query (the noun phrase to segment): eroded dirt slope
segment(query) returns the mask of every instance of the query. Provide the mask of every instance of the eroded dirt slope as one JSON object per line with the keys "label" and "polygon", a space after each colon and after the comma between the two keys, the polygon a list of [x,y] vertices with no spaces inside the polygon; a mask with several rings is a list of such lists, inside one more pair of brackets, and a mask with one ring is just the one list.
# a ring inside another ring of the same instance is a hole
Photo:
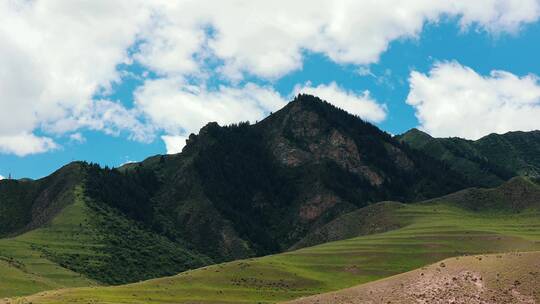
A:
{"label": "eroded dirt slope", "polygon": [[527,304],[540,303],[540,251],[530,253],[518,253],[461,257],[452,258],[429,266],[396,276],[336,292],[309,297],[290,302],[295,304],[322,303],[372,304],[379,303],[395,303],[436,304],[440,303],[469,304],[486,304],[490,303]]}

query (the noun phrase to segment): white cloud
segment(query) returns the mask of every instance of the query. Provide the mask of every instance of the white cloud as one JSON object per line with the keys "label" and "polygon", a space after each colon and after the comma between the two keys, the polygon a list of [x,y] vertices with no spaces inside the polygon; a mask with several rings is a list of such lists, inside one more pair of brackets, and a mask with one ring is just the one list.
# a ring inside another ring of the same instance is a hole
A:
{"label": "white cloud", "polygon": [[[155,7],[159,19],[144,36],[146,42],[137,58],[151,68],[161,72],[176,74],[197,69],[197,62],[192,54],[214,55],[225,63],[221,70],[227,77],[238,79],[246,72],[267,78],[277,78],[302,66],[302,51],[322,52],[338,63],[369,64],[377,61],[381,53],[385,51],[391,41],[401,38],[417,37],[426,22],[438,22],[442,16],[457,17],[464,30],[472,26],[494,33],[517,31],[523,24],[536,21],[540,14],[540,3],[536,0],[458,0],[448,1],[414,0],[404,1],[396,0],[366,1],[347,0],[339,1],[326,0],[268,1],[261,0],[245,1],[241,0],[215,1],[166,1]],[[214,35],[205,40],[203,27],[212,27]]]}
{"label": "white cloud", "polygon": [[1,180],[5,179],[1,174],[0,176],[0,180]]}
{"label": "white cloud", "polygon": [[186,5],[189,1],[154,1],[152,10],[153,14],[151,21],[147,26],[142,28],[139,38],[141,42],[134,56],[136,60],[156,72],[163,75],[175,75],[193,72],[197,70],[198,66],[196,61],[193,57],[195,53],[200,52],[202,46],[206,39],[202,23],[201,16],[194,14],[186,9]]}
{"label": "white cloud", "polygon": [[136,109],[126,109],[122,104],[108,100],[96,100],[88,110],[79,115],[76,125],[86,127],[95,130],[100,130],[108,134],[117,136],[123,131],[128,131],[130,139],[142,142],[151,142],[154,138],[154,129],[153,125],[144,123],[140,117],[141,113]]}
{"label": "white cloud", "polygon": [[540,129],[540,81],[537,75],[529,75],[520,77],[504,71],[493,71],[487,76],[480,75],[469,67],[463,66],[456,62],[437,63],[428,74],[412,72],[410,76],[410,93],[406,102],[414,107],[422,129],[435,136],[457,136],[472,139],[477,139],[492,132],[501,133],[517,130],[526,131]]}
{"label": "white cloud", "polygon": [[161,79],[148,81],[135,94],[135,102],[138,109],[146,114],[152,124],[164,130],[170,135],[175,135],[195,133],[208,122],[215,121],[222,125],[234,123],[241,121],[251,121],[262,119],[270,111],[276,110],[285,105],[286,101],[276,92],[271,88],[259,86],[251,83],[239,88],[221,87],[216,90],[210,90],[197,86],[189,85],[178,79]]}
{"label": "white cloud", "polygon": [[187,137],[185,136],[173,136],[165,135],[161,137],[164,142],[166,146],[166,153],[169,154],[173,154],[180,153],[185,145]]}
{"label": "white cloud", "polygon": [[328,85],[320,85],[316,87],[312,87],[309,83],[304,86],[297,86],[295,89],[295,94],[304,93],[317,96],[352,114],[357,115],[363,119],[373,122],[380,122],[385,119],[387,110],[385,105],[378,104],[376,100],[372,98],[369,91],[364,91],[361,93],[357,93],[340,88],[334,81]]}
{"label": "white cloud", "polygon": [[59,148],[52,139],[45,137],[39,137],[32,134],[26,133],[16,134],[18,135],[8,136],[0,136],[0,152],[5,153],[14,154],[20,156],[25,156],[30,154],[34,154],[41,153],[54,149]]}
{"label": "white cloud", "polygon": [[[228,122],[260,118],[266,109],[273,109],[280,98],[272,89],[250,86],[229,88],[223,87],[216,91],[184,85],[182,79],[195,77],[203,82],[209,75],[239,82],[246,73],[269,79],[275,79],[303,66],[302,54],[306,51],[323,53],[336,62],[363,65],[374,63],[392,40],[418,36],[426,22],[436,22],[443,16],[457,17],[464,29],[474,26],[493,33],[517,31],[522,25],[538,20],[540,3],[536,0],[465,0],[443,1],[421,0],[338,1],[324,0],[273,1],[253,0],[202,1],[140,0],[61,0],[39,1],[12,0],[0,2],[0,139],[0,152],[24,154],[43,152],[58,146],[50,137],[34,135],[44,131],[56,136],[75,133],[84,127],[117,135],[125,131],[131,139],[146,142],[153,140],[155,128],[163,128],[177,136],[179,127],[188,133],[208,120]],[[136,60],[164,79],[147,82],[139,92],[139,96],[153,97],[146,100],[139,99],[135,109],[127,109],[120,103],[93,98],[100,93],[109,92],[113,83],[122,81],[122,73],[116,68],[123,63],[130,64]],[[160,122],[157,106],[149,104],[152,99],[175,113],[183,113],[174,120],[166,114]],[[204,64],[209,61],[222,64],[213,70]],[[175,101],[164,101],[163,97],[174,92]],[[175,88],[162,93],[154,91],[161,87],[170,88],[172,84]],[[28,140],[24,149],[16,146],[21,140]],[[156,126],[140,119],[147,116]],[[269,104],[264,104],[263,98],[270,98]],[[240,102],[231,102],[238,97]]]}
{"label": "white cloud", "polygon": [[92,103],[78,111],[72,111],[64,117],[53,122],[42,124],[42,129],[54,134],[62,134],[75,131],[81,128],[86,128],[92,130],[97,130],[113,136],[119,136],[121,132],[127,132],[129,138],[141,142],[151,142],[154,138],[154,127],[150,124],[145,124],[141,119],[141,113],[136,109],[126,109],[121,103],[108,100],[94,100]]}
{"label": "white cloud", "polygon": [[[149,10],[130,0],[110,1],[0,1],[0,67],[0,110],[0,151],[20,155],[43,152],[56,146],[50,138],[39,138],[31,133],[45,125],[69,118],[76,121],[77,115],[93,105],[92,96],[97,93],[108,88],[112,82],[120,80],[116,67],[120,63],[129,61],[127,50],[134,42],[139,29],[150,14]],[[69,129],[75,129],[81,126],[73,126]]]}

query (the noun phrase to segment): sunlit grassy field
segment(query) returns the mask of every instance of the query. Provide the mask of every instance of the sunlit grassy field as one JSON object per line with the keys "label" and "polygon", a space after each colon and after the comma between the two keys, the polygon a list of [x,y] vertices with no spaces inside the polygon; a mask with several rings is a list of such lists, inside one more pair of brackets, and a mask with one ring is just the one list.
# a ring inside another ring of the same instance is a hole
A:
{"label": "sunlit grassy field", "polygon": [[313,294],[345,288],[411,270],[451,256],[484,253],[540,250],[540,214],[533,210],[516,213],[495,212],[491,213],[469,211],[440,202],[432,204],[416,204],[393,210],[393,216],[403,223],[404,227],[393,231],[334,242],[281,254],[211,266],[182,273],[176,276],[152,280],[123,286],[79,288],[50,291],[29,297],[16,299],[10,302],[55,303],[273,303]]}

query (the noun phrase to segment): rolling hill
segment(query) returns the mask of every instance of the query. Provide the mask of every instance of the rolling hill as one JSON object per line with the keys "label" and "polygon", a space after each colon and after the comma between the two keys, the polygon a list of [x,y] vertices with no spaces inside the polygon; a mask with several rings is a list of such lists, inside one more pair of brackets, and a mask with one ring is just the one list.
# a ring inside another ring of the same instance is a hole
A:
{"label": "rolling hill", "polygon": [[[441,197],[417,203],[423,205],[431,205],[441,203],[454,206],[458,208],[477,212],[502,213],[514,214],[523,212],[530,209],[535,210],[540,209],[540,187],[537,181],[522,177],[516,177],[495,188],[469,188]],[[395,216],[395,210],[407,207],[406,205],[398,202],[381,202],[342,215],[325,225],[306,235],[307,236],[291,248],[297,249],[333,241],[341,240],[363,235],[383,232],[400,228],[407,224]]]}
{"label": "rolling hill", "polygon": [[[540,250],[540,201],[529,205],[530,197],[536,197],[540,189],[538,185],[532,184],[530,196],[517,196],[514,201],[506,200],[508,206],[525,206],[518,210],[511,208],[504,208],[494,211],[487,208],[471,209],[477,196],[462,196],[460,202],[448,201],[444,198],[415,204],[400,204],[398,208],[382,208],[388,217],[399,223],[396,227],[385,232],[359,236],[350,239],[332,242],[280,254],[219,264],[185,272],[178,275],[124,286],[79,288],[50,291],[32,296],[8,301],[16,303],[141,303],[266,303],[274,303],[355,286],[416,269],[446,258],[465,255]],[[509,181],[510,187],[515,188],[516,181]],[[531,182],[521,178],[518,184]],[[502,191],[504,185],[495,191]]]}

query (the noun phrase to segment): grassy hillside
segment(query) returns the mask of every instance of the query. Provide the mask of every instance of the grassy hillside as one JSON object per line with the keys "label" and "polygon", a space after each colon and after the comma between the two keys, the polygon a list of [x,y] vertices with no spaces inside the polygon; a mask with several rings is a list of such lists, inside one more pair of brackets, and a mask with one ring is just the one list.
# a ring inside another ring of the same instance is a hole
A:
{"label": "grassy hillside", "polygon": [[395,209],[402,208],[407,205],[399,202],[380,202],[342,215],[327,224],[309,233],[300,241],[290,248],[293,250],[312,246],[324,243],[352,238],[359,236],[380,233],[400,228],[407,224],[398,217],[396,215]]}
{"label": "grassy hillside", "polygon": [[428,303],[467,303],[471,304],[490,303],[503,303],[522,304],[539,303],[540,296],[540,252],[531,252],[461,257],[448,259],[429,266],[400,275],[336,292],[309,297],[292,302],[296,304],[325,303],[345,304],[378,303],[398,303],[405,304]]}
{"label": "grassy hillside", "polygon": [[12,238],[0,239],[0,297],[31,294],[39,291],[74,286],[90,286],[98,284],[116,284],[136,281],[173,274],[211,263],[208,258],[192,253],[181,245],[146,230],[135,222],[123,216],[116,211],[104,205],[90,202],[85,198],[81,187],[75,187],[71,196],[75,199],[49,222],[42,227]]}
{"label": "grassy hillside", "polygon": [[328,243],[291,252],[259,258],[232,262],[185,272],[175,276],[125,286],[72,289],[49,292],[17,300],[22,303],[141,303],[273,303],[319,293],[341,289],[387,277],[415,269],[448,257],[469,254],[540,250],[540,215],[537,208],[526,208],[519,212],[507,211],[492,212],[485,210],[475,211],[442,201],[435,201],[431,203],[404,205],[400,208],[388,209],[389,216],[399,223],[401,228],[382,233],[363,236],[346,240]]}
{"label": "grassy hillside", "polygon": [[85,207],[80,200],[64,209],[47,227],[40,228],[13,238],[0,239],[0,289],[0,297],[29,294],[40,291],[72,286],[87,286],[96,285],[95,281],[59,265],[48,258],[45,252],[53,252],[57,254],[70,254],[93,255],[95,250],[92,248],[99,245],[91,234],[87,233],[83,226],[79,226],[79,222],[84,224],[86,217]]}
{"label": "grassy hillside", "polygon": [[[516,177],[495,188],[469,188],[441,197],[418,203],[427,205],[441,203],[473,211],[509,214],[522,212],[529,209],[534,210],[540,210],[540,185],[532,179],[521,177]],[[406,205],[398,202],[380,202],[367,207],[356,210],[342,215],[325,225],[309,233],[290,249],[296,249],[348,238],[392,230],[402,227],[407,224],[397,217],[394,209],[406,207]]]}
{"label": "grassy hillside", "polygon": [[82,163],[75,162],[61,168],[49,176],[36,181],[32,180],[0,180],[0,237],[10,235],[17,234],[37,228],[46,223],[65,207],[73,201],[72,193],[74,187],[82,182],[83,174]]}

